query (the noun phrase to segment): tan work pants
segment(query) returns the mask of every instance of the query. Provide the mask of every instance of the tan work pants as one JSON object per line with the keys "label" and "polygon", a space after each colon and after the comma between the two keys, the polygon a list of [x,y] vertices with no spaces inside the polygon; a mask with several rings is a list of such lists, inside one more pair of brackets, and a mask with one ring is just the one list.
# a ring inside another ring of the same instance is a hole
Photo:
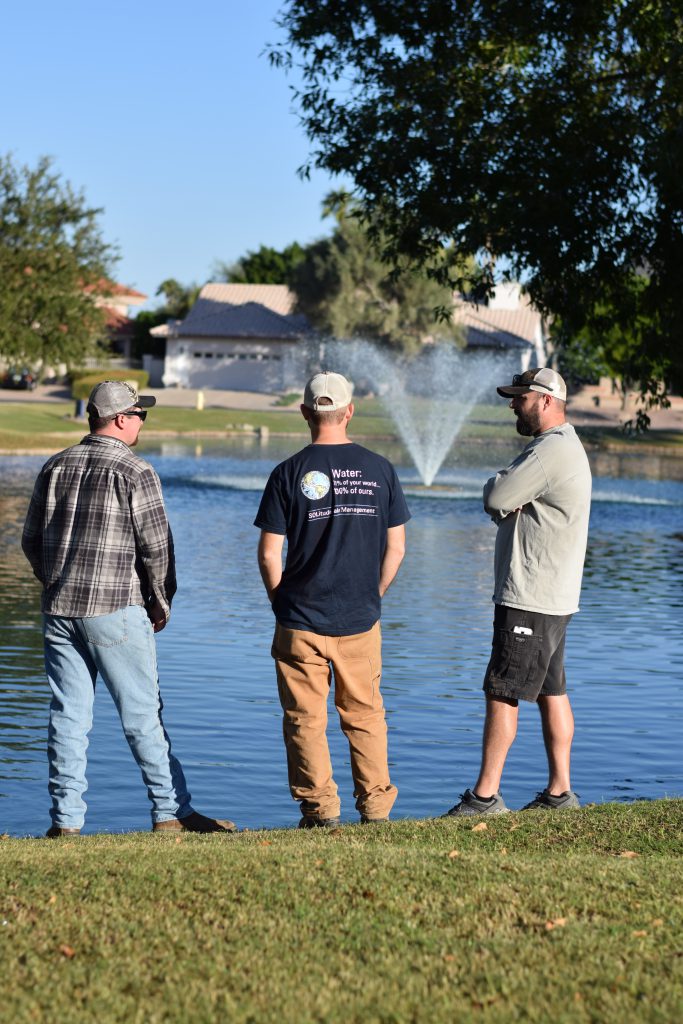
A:
{"label": "tan work pants", "polygon": [[276,664],[279,694],[283,712],[283,732],[287,755],[290,790],[294,799],[300,802],[302,815],[319,818],[334,818],[340,814],[340,804],[334,779],[326,735],[327,699],[334,674],[334,698],[342,729],[349,743],[356,808],[366,818],[387,818],[396,798],[398,789],[390,783],[387,756],[387,731],[380,689],[381,665],[381,633],[378,621],[368,632],[342,637],[321,635],[276,625],[272,654]]}

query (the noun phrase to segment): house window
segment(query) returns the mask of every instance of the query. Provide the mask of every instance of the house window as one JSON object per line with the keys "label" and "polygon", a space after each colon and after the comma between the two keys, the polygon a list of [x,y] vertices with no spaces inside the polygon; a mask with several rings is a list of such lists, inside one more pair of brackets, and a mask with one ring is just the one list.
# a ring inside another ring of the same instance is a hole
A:
{"label": "house window", "polygon": [[204,354],[204,357],[207,359],[212,359],[214,354],[212,352],[208,352]]}
{"label": "house window", "polygon": [[202,357],[202,353],[200,352],[194,352],[193,354],[195,359],[201,359]]}

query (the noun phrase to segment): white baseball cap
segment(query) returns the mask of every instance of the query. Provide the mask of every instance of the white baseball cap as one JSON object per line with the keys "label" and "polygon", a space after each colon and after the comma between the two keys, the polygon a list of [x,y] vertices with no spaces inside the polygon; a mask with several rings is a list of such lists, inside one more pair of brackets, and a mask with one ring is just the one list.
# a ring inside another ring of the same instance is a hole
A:
{"label": "white baseball cap", "polygon": [[533,391],[548,395],[566,402],[567,391],[564,379],[555,371],[549,368],[531,368],[520,374],[515,374],[512,379],[512,385],[496,387],[498,394],[504,397],[519,395]]}
{"label": "white baseball cap", "polygon": [[[352,400],[353,392],[353,386],[343,375],[330,371],[323,371],[313,376],[306,384],[304,392],[303,404],[310,409],[317,411],[333,411],[348,406]],[[329,400],[320,404],[321,399]]]}

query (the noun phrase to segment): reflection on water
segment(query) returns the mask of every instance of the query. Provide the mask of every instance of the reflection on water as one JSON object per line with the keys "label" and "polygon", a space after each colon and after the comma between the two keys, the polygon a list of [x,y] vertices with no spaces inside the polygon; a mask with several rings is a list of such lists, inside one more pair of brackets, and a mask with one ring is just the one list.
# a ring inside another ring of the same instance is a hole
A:
{"label": "reflection on water", "polygon": [[[269,469],[294,449],[296,441],[272,440],[267,446],[247,438],[219,448],[203,446],[202,454],[180,444],[146,452],[161,474],[176,540],[180,587],[171,623],[158,640],[165,721],[187,774],[198,809],[235,818],[243,826],[295,824],[298,812],[288,793],[270,645],[273,622],[256,567],[254,515]],[[606,464],[593,466],[597,473],[581,612],[570,625],[566,667],[577,722],[573,783],[585,802],[683,795],[683,773],[679,760],[683,687],[683,484],[674,480],[648,479],[601,475]],[[412,509],[408,556],[384,604],[384,692],[388,713],[393,777],[399,788],[396,816],[423,816],[441,813],[474,780],[478,765],[484,707],[480,689],[490,647],[492,570],[495,529],[480,510],[481,484],[490,472],[508,462],[509,451],[479,447],[452,459],[440,472],[434,492],[420,487],[414,470],[400,468]],[[21,524],[41,457],[3,458],[0,525],[0,831],[38,834],[47,826],[45,739],[48,699],[43,674],[38,587],[19,548]],[[147,799],[106,690],[99,687],[90,752],[87,831],[148,828]],[[545,762],[536,709],[524,704],[502,787],[508,804],[518,807],[545,784]],[[346,743],[332,721],[331,746],[346,818],[354,819]],[[402,466],[401,449],[386,445],[381,449]]]}

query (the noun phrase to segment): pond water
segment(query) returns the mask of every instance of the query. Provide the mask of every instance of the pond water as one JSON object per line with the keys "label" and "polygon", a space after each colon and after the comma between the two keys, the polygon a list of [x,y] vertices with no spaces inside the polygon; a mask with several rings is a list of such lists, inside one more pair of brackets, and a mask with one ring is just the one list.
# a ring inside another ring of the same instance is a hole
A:
{"label": "pond water", "polygon": [[[247,438],[217,447],[146,444],[140,451],[160,473],[176,543],[179,585],[170,626],[157,638],[165,722],[186,773],[197,810],[234,819],[242,827],[296,825],[299,810],[289,796],[273,665],[270,656],[273,620],[255,563],[257,532],[252,523],[269,469],[301,444],[276,438],[264,445]],[[594,462],[594,495],[581,609],[569,628],[566,664],[569,689],[576,717],[572,781],[583,802],[683,796],[681,741],[683,706],[683,481],[644,478],[662,473],[661,467],[602,457]],[[396,463],[412,510],[406,560],[383,605],[384,697],[387,709],[392,777],[399,790],[394,817],[426,817],[442,813],[477,776],[484,705],[480,687],[490,650],[494,527],[481,510],[481,485],[489,475],[509,462],[515,450],[474,445],[456,450],[439,474],[435,490],[422,489],[399,446],[376,445]],[[38,588],[18,545],[32,483],[44,457],[3,457],[0,496],[0,833],[41,834],[49,824],[45,743],[49,699],[43,671]],[[149,828],[148,801],[106,689],[99,685],[89,755],[86,832]],[[546,768],[537,709],[524,703],[518,737],[508,760],[502,790],[509,807],[518,808],[546,784]],[[347,749],[331,705],[329,737],[344,820],[355,820]]]}

